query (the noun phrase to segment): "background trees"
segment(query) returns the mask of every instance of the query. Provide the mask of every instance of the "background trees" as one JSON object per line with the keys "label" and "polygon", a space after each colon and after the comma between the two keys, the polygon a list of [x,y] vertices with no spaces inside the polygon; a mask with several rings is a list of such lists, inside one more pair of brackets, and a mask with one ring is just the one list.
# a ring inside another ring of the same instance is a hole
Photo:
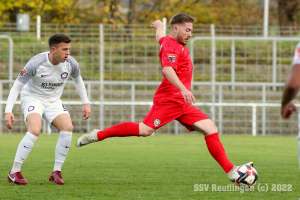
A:
{"label": "background trees", "polygon": [[[0,0],[0,22],[16,22],[16,15],[19,13],[27,13],[31,15],[31,20],[35,20],[37,15],[41,15],[43,23],[120,23],[124,24],[141,23],[149,23],[156,19],[160,19],[164,17],[170,18],[174,13],[183,12],[191,14],[196,18],[198,23],[211,24],[209,23],[228,25],[263,25],[263,10],[264,0],[138,0],[67,0]],[[300,0],[270,0],[270,10],[269,19],[270,25],[291,26],[296,26],[299,20],[299,12]]]}

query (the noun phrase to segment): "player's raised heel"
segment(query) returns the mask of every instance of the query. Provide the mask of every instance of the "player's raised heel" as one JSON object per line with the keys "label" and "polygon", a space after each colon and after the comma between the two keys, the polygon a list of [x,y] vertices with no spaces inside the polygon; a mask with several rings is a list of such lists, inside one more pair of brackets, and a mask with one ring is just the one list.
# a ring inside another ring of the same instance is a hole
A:
{"label": "player's raised heel", "polygon": [[96,129],[93,130],[86,134],[84,134],[78,138],[76,142],[76,146],[79,147],[86,145],[90,143],[97,142],[98,140],[98,139],[97,135],[100,130]]}
{"label": "player's raised heel", "polygon": [[[227,174],[228,177],[231,182],[235,182],[235,176],[236,170],[237,170],[239,166],[234,166]],[[243,165],[249,165],[253,167],[254,166],[254,162],[252,161],[250,162],[249,162]]]}

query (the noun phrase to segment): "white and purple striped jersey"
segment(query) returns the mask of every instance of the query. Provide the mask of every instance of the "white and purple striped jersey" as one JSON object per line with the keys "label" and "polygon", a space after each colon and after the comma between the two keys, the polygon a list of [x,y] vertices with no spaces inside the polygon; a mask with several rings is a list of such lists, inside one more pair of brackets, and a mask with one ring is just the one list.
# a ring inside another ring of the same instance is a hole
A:
{"label": "white and purple striped jersey", "polygon": [[51,52],[44,52],[35,56],[30,59],[22,70],[17,79],[17,80],[26,85],[22,89],[21,94],[21,98],[28,96],[37,98],[38,99],[53,102],[58,100],[61,96],[67,80],[69,76],[76,78],[80,76],[79,64],[73,57],[69,55],[67,60],[58,64],[59,65],[54,65],[49,61],[48,54]]}

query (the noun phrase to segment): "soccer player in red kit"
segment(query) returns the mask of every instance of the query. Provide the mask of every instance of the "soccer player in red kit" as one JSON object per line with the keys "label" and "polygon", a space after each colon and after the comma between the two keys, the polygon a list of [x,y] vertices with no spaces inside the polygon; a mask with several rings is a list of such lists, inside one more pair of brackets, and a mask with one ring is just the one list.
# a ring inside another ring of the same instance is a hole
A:
{"label": "soccer player in red kit", "polygon": [[[192,35],[193,25],[195,19],[190,15],[183,13],[179,13],[172,17],[170,21],[171,32],[169,36],[163,37],[162,22],[158,19],[150,26],[156,28],[156,40],[161,46],[159,56],[161,62],[163,79],[154,96],[153,101],[153,106],[141,123],[128,122],[124,122],[111,127],[103,131],[96,129],[87,134],[85,134],[78,138],[77,143],[78,147],[110,137],[143,136],[149,136],[157,129],[174,120],[178,121],[190,131],[197,131],[202,133],[205,137],[208,150],[214,158],[224,170],[231,181],[235,181],[233,176],[238,166],[233,165],[228,159],[218,135],[218,130],[214,123],[200,110],[193,105],[195,98],[191,92],[191,86],[193,67],[191,59],[189,55],[189,51],[185,46]],[[251,161],[248,165],[254,165]]]}

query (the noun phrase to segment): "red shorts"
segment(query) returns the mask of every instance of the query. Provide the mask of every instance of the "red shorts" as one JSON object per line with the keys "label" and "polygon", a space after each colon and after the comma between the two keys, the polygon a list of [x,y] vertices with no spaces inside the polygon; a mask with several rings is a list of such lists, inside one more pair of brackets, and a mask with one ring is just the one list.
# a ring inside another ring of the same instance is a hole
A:
{"label": "red shorts", "polygon": [[184,102],[184,99],[171,97],[155,97],[153,105],[151,109],[145,117],[142,122],[153,129],[157,129],[170,122],[176,120],[186,127],[189,131],[193,131],[192,126],[195,122],[206,119],[209,119],[203,112],[193,105],[190,106]]}

